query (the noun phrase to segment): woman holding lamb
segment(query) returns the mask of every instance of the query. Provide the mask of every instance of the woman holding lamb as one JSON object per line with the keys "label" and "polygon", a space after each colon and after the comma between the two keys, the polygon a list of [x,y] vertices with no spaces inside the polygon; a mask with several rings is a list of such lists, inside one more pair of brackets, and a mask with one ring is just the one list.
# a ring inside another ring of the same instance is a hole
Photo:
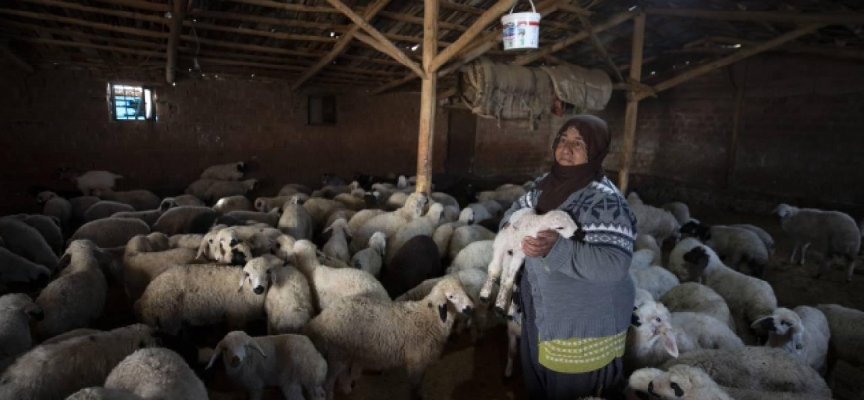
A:
{"label": "woman holding lamb", "polygon": [[562,238],[553,230],[541,231],[536,238],[528,237],[523,240],[522,249],[527,256],[520,285],[523,312],[521,354],[527,397],[531,399],[571,399],[589,396],[618,397],[625,383],[622,358],[634,300],[634,285],[628,273],[634,243],[636,221],[620,191],[604,175],[602,163],[608,152],[611,139],[607,124],[597,117],[585,115],[573,118],[562,126],[553,142],[554,162],[551,171],[536,181],[534,187],[514,204],[501,221],[506,224],[513,212],[521,208],[532,207],[539,215],[555,209],[567,211],[580,228],[573,239]]}

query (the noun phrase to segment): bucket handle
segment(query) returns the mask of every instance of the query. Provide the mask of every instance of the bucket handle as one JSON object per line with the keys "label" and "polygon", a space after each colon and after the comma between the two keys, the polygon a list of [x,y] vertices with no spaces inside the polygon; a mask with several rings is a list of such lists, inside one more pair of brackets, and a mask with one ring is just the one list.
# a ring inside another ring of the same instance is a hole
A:
{"label": "bucket handle", "polygon": [[[536,9],[534,4],[532,0],[529,0],[532,10],[533,13],[536,13]],[[511,6],[510,14],[513,14],[513,12],[515,8],[516,3],[515,2],[512,8]],[[517,2],[518,4],[518,1]]]}

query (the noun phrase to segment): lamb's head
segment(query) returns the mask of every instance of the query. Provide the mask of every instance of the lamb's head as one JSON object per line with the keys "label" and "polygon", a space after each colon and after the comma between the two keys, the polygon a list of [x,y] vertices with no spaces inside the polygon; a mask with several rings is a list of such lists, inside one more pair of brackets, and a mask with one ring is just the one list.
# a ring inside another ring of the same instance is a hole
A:
{"label": "lamb's head", "polygon": [[274,269],[283,267],[285,265],[284,261],[272,255],[267,255],[255,258],[246,263],[243,269],[244,273],[239,286],[238,291],[242,290],[244,282],[248,280],[250,286],[255,294],[260,295],[264,294],[268,289],[272,281],[272,274]]}
{"label": "lamb's head", "polygon": [[[352,189],[350,193],[352,197],[359,199],[364,199],[366,195],[366,191],[364,189],[357,187],[359,188],[356,188]],[[357,181],[353,182],[356,183],[356,182]]]}
{"label": "lamb's head", "polygon": [[573,238],[578,230],[579,228],[567,212],[559,210],[553,210],[541,216],[542,224],[557,233],[564,238]]}
{"label": "lamb's head", "polygon": [[159,208],[160,212],[164,213],[165,212],[172,208],[178,207],[178,202],[177,204],[176,198],[170,197],[168,197],[163,199],[160,203]]}
{"label": "lamb's head", "polygon": [[294,246],[296,241],[293,237],[286,235],[279,235],[273,243],[271,249],[271,253],[281,259],[288,262],[293,261],[293,254]]}
{"label": "lamb's head", "polygon": [[400,189],[406,188],[408,186],[408,182],[407,178],[403,175],[400,175],[398,178],[396,187]]}
{"label": "lamb's head", "polygon": [[458,278],[453,276],[447,276],[437,283],[429,294],[424,300],[428,302],[429,307],[437,306],[440,318],[442,323],[446,323],[447,319],[448,313],[460,313],[468,315],[472,314],[474,310],[474,303],[470,295],[468,295]]}
{"label": "lamb's head", "polygon": [[711,237],[710,230],[710,226],[703,225],[697,221],[691,220],[679,228],[678,232],[685,237],[695,237],[702,241],[708,241]]}
{"label": "lamb's head", "polygon": [[795,311],[781,307],[774,310],[772,314],[758,319],[752,323],[751,327],[754,329],[767,331],[772,340],[779,339],[791,345],[794,351],[800,353],[803,348],[803,334],[800,317]]}
{"label": "lamb's head", "polygon": [[719,393],[726,393],[704,372],[698,368],[687,365],[675,365],[670,367],[668,372],[660,374],[652,379],[648,387],[648,393],[654,398],[669,400],[686,399],[700,399],[709,398],[721,400],[725,398]]}
{"label": "lamb's head", "polygon": [[678,357],[678,349],[674,329],[671,324],[671,314],[665,306],[661,303],[650,301],[646,301],[642,306],[635,309],[631,318],[631,329],[635,330],[631,338],[628,334],[628,342],[635,341],[635,345],[650,348],[659,344],[670,355],[674,357]]}
{"label": "lamb's head", "polygon": [[52,199],[53,198],[57,197],[57,194],[53,192],[49,191],[45,191],[41,192],[37,195],[36,200],[37,204],[43,204]]}
{"label": "lamb's head", "polygon": [[106,265],[113,261],[113,257],[108,252],[98,248],[92,241],[85,239],[80,239],[71,242],[67,248],[64,254],[58,261],[56,271],[61,271],[74,261],[78,259],[89,258],[95,258],[99,265]]}
{"label": "lamb's head", "polygon": [[247,192],[255,190],[257,188],[259,184],[258,180],[254,179],[250,179],[243,181],[243,183],[246,188]]}
{"label": "lamb's head", "polygon": [[43,310],[28,296],[25,294],[17,293],[15,294],[10,294],[0,297],[0,313],[11,313],[22,318],[31,318],[35,320],[42,320],[44,316]]}
{"label": "lamb's head", "polygon": [[137,235],[130,239],[125,248],[125,253],[143,253],[154,252],[153,247],[149,239],[146,235]]}
{"label": "lamb's head", "polygon": [[472,208],[466,207],[460,212],[458,221],[467,224],[471,224],[474,222],[475,214],[474,216],[474,211]]}
{"label": "lamb's head", "polygon": [[647,291],[643,289],[637,288],[635,289],[634,304],[634,309],[637,309],[641,307],[646,303],[654,301],[653,296]]}
{"label": "lamb's head", "polygon": [[245,173],[247,169],[247,165],[245,162],[241,161],[236,163],[236,168],[237,172]]}
{"label": "lamb's head", "polygon": [[234,331],[228,333],[218,344],[212,357],[205,369],[211,368],[217,358],[221,355],[226,369],[229,373],[237,371],[244,363],[247,359],[252,357],[253,352],[257,352],[264,358],[269,358],[257,342],[243,331]]}
{"label": "lamb's head", "polygon": [[260,197],[258,197],[254,202],[254,209],[260,212],[267,212],[267,203],[264,198]]}
{"label": "lamb's head", "polygon": [[216,247],[216,252],[215,257],[217,262],[224,264],[239,265],[244,265],[248,260],[252,259],[252,249],[250,244],[240,239],[236,231],[230,228],[220,230],[216,235],[214,239]]}
{"label": "lamb's head", "polygon": [[147,235],[148,240],[151,244],[153,251],[162,251],[166,250],[170,248],[170,238],[163,233],[159,232],[153,232]]}
{"label": "lamb's head", "polygon": [[352,238],[352,233],[347,220],[344,218],[338,218],[328,227],[321,233],[324,233],[342,231],[347,238]]}
{"label": "lamb's head", "polygon": [[426,214],[426,218],[436,223],[440,223],[442,220],[444,210],[444,206],[439,203],[433,203],[429,208]]}
{"label": "lamb's head", "polygon": [[779,204],[772,212],[772,214],[777,214],[780,218],[782,220],[798,212],[798,208],[796,207],[785,204]]}
{"label": "lamb's head", "polygon": [[649,399],[648,389],[652,380],[666,373],[658,368],[643,368],[635,371],[630,375],[628,382],[628,392],[631,391],[635,392],[637,398],[642,399]]}
{"label": "lamb's head", "polygon": [[309,262],[313,260],[317,260],[317,246],[312,242],[306,239],[302,240],[296,241],[293,247],[293,254],[296,259],[298,264],[302,264],[305,262]]}
{"label": "lamb's head", "polygon": [[419,217],[423,215],[424,208],[428,202],[428,196],[424,193],[420,192],[416,192],[409,195],[402,209],[407,210],[414,218]]}
{"label": "lamb's head", "polygon": [[380,231],[376,231],[369,240],[368,245],[369,248],[377,249],[383,258],[386,247],[386,233]]}

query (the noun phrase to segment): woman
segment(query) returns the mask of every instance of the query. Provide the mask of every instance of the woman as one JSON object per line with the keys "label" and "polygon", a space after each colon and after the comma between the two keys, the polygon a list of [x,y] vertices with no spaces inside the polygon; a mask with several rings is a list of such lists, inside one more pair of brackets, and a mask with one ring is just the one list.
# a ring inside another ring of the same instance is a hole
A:
{"label": "woman", "polygon": [[621,193],[603,174],[602,163],[608,152],[611,139],[606,122],[594,116],[579,116],[570,120],[559,130],[553,145],[555,162],[550,172],[539,179],[533,188],[513,205],[502,220],[505,224],[514,210],[531,206],[540,214],[556,209],[569,212],[580,228],[574,239],[561,238],[552,230],[540,232],[536,238],[526,238],[521,245],[527,256],[520,285],[523,312],[521,354],[528,399],[574,399],[584,396],[616,396],[624,382],[622,361],[627,329],[630,323],[634,299],[634,287],[628,272],[634,242],[636,221]]}

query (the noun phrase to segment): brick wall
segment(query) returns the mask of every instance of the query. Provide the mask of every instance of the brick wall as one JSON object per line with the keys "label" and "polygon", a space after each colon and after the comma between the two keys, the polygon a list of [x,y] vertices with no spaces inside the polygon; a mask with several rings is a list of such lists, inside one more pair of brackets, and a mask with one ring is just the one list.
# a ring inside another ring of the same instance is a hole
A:
{"label": "brick wall", "polygon": [[[40,71],[33,75],[24,75],[11,68],[0,68],[0,87],[4,87],[4,96],[0,96],[0,187],[4,194],[0,201],[0,212],[34,211],[33,200],[26,192],[32,183],[71,189],[71,183],[59,181],[55,169],[63,166],[81,170],[106,169],[125,176],[121,189],[146,188],[163,195],[178,194],[210,164],[247,160],[258,167],[250,176],[263,179],[260,195],[273,195],[283,183],[294,182],[315,185],[321,173],[332,172],[349,177],[356,171],[379,174],[391,172],[412,173],[416,170],[417,133],[419,114],[419,94],[393,94],[371,97],[361,94],[337,93],[337,124],[333,126],[307,126],[307,95],[291,93],[288,84],[227,81],[180,82],[176,87],[156,86],[158,122],[110,122],[107,98],[107,80],[82,71]],[[441,110],[436,117],[435,172],[442,171],[446,145],[446,111]]]}

